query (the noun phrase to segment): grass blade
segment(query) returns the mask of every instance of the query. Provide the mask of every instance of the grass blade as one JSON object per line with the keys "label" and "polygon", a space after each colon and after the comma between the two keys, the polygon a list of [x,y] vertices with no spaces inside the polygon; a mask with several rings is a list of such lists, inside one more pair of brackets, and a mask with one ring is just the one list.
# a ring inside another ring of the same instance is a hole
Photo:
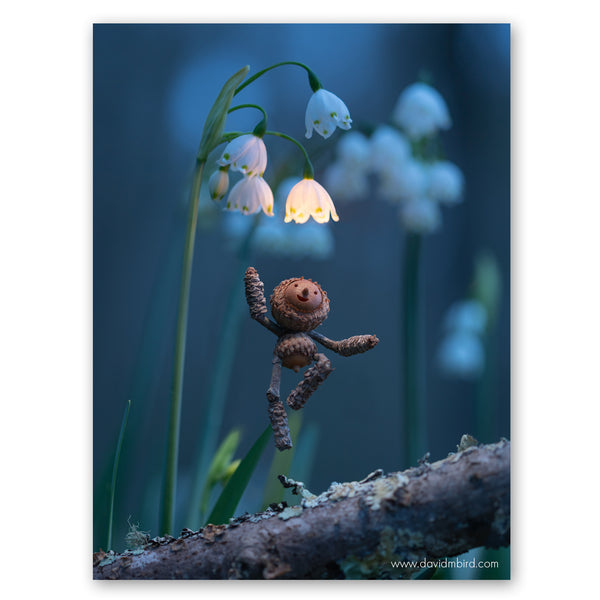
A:
{"label": "grass blade", "polygon": [[212,490],[220,481],[222,482],[233,462],[233,457],[236,452],[240,442],[241,432],[239,429],[234,429],[225,438],[215,453],[212,461],[210,465],[203,492],[202,500],[199,511],[202,518],[207,514]]}
{"label": "grass blade", "polygon": [[221,493],[207,521],[215,525],[227,523],[233,515],[266,446],[272,435],[272,429],[270,424],[250,449],[234,473]]}
{"label": "grass blade", "polygon": [[109,517],[107,545],[107,551],[112,550],[112,533],[113,525],[114,503],[117,473],[122,444],[131,404],[131,400],[128,400],[125,410],[118,439],[113,468],[111,484]]}

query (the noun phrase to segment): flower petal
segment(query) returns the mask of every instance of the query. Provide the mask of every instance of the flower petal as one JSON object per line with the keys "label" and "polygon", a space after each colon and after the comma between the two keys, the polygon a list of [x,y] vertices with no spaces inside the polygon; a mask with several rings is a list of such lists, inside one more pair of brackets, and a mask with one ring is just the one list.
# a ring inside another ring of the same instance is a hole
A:
{"label": "flower petal", "polygon": [[273,216],[273,194],[269,186],[263,178],[259,176],[245,176],[232,188],[226,206],[226,210],[238,210],[244,214],[252,214],[258,211],[262,207],[266,215]]}
{"label": "flower petal", "polygon": [[332,218],[337,222],[339,219],[332,201],[326,190],[318,183],[312,179],[303,179],[292,188],[288,196],[286,203],[286,211],[285,222],[289,222],[293,220],[297,223],[305,223],[312,216],[314,220],[320,223],[328,222]]}
{"label": "flower petal", "polygon": [[267,166],[267,154],[265,145],[262,139],[252,134],[245,134],[236,138],[227,144],[221,157],[217,163],[222,166],[230,165],[233,170],[239,171],[247,175],[257,175],[262,176]]}
{"label": "flower petal", "polygon": [[349,112],[346,106],[336,95],[323,89],[318,89],[311,97],[308,102],[305,116],[306,138],[311,138],[313,129],[325,139],[332,135],[336,127],[344,129],[350,129],[352,120],[350,118]]}

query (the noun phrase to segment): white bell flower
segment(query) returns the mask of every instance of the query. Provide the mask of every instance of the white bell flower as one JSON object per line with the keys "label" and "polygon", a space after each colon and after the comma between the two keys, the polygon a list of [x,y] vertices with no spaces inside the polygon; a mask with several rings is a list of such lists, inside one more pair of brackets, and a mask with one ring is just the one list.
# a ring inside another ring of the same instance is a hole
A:
{"label": "white bell flower", "polygon": [[422,234],[431,233],[437,230],[441,224],[441,212],[438,203],[425,196],[408,199],[400,205],[400,220],[404,227],[409,231]]}
{"label": "white bell flower", "polygon": [[447,161],[439,161],[429,166],[429,182],[428,195],[441,203],[450,205],[460,203],[462,198],[464,183],[464,177],[461,170],[454,163]]}
{"label": "white bell flower", "polygon": [[352,120],[345,104],[334,94],[323,89],[320,89],[313,93],[308,103],[305,116],[306,138],[311,138],[313,129],[325,139],[332,135],[337,127],[346,130],[350,129]]}
{"label": "white bell flower", "polygon": [[445,101],[438,91],[426,84],[420,82],[411,85],[403,91],[399,98],[393,113],[392,118],[407,134],[410,138],[415,139],[431,136],[441,129],[449,129],[451,125],[451,118]]}
{"label": "white bell flower", "polygon": [[274,198],[270,187],[262,177],[258,176],[244,176],[232,189],[227,200],[226,209],[233,211],[237,210],[246,215],[252,214],[262,209],[265,214],[269,216],[274,216],[273,209]]}
{"label": "white bell flower", "polygon": [[227,170],[220,168],[212,174],[208,182],[208,189],[211,199],[215,201],[220,201],[227,193],[229,186],[229,178]]}
{"label": "white bell flower", "polygon": [[335,221],[339,220],[332,200],[326,189],[313,179],[304,178],[292,188],[287,197],[285,215],[285,222],[288,223],[293,220],[297,223],[305,223],[312,216],[315,221],[319,223],[325,223],[329,221],[330,217]]}
{"label": "white bell flower", "polygon": [[257,175],[262,177],[267,165],[267,152],[263,139],[252,134],[244,134],[234,139],[226,145],[222,155],[218,162],[219,165],[224,166],[230,165],[233,170],[239,171],[248,176],[252,176]]}

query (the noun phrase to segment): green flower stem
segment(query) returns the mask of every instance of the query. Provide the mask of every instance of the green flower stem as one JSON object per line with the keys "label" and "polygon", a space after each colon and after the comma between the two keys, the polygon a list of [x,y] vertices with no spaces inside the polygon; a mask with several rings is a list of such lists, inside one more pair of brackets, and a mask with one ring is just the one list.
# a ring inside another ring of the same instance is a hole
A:
{"label": "green flower stem", "polygon": [[240,109],[247,108],[254,108],[262,112],[264,118],[266,121],[267,115],[264,109],[258,105],[252,104],[247,104],[249,103],[245,104],[237,105],[228,109],[228,114]]}
{"label": "green flower stem", "polygon": [[404,456],[407,466],[415,466],[418,459],[425,453],[427,448],[426,433],[426,409],[421,388],[420,334],[419,319],[419,268],[421,244],[422,240],[420,234],[408,232],[406,238],[403,271],[403,292],[404,296],[402,330],[402,344],[403,368],[402,373],[404,388]]}
{"label": "green flower stem", "polygon": [[305,178],[314,179],[314,170],[311,162],[307,152],[303,145],[298,141],[294,138],[288,135],[279,132],[273,131],[266,131],[264,135],[270,135],[283,138],[293,143],[300,149],[304,156],[305,160],[305,166],[303,176]]}
{"label": "green flower stem", "polygon": [[239,336],[244,302],[243,277],[248,265],[251,243],[260,218],[257,214],[239,249],[237,263],[226,303],[224,319],[220,332],[215,365],[211,376],[206,413],[204,417],[194,464],[198,465],[195,473],[185,525],[193,529],[199,527],[205,515],[200,514],[202,497],[207,475],[217,444],[220,433],[226,401]]}
{"label": "green flower stem", "polygon": [[107,547],[107,551],[112,550],[113,515],[114,517],[114,502],[118,467],[122,444],[131,404],[131,400],[128,399],[122,422],[117,444],[114,461],[112,474],[110,500],[109,521],[108,526]]}
{"label": "green flower stem", "polygon": [[250,77],[240,85],[239,85],[235,91],[234,96],[237,94],[251,83],[267,72],[280,66],[287,65],[296,65],[306,70],[308,74],[310,86],[313,91],[320,89],[322,85],[314,73],[309,67],[302,63],[294,61],[284,61],[275,64],[260,71]]}
{"label": "green flower stem", "polygon": [[205,160],[197,160],[190,194],[189,209],[183,260],[175,346],[174,370],[167,441],[167,452],[165,477],[162,498],[160,521],[160,535],[171,534],[173,529],[176,494],[182,397],[189,303],[190,287],[200,191]]}

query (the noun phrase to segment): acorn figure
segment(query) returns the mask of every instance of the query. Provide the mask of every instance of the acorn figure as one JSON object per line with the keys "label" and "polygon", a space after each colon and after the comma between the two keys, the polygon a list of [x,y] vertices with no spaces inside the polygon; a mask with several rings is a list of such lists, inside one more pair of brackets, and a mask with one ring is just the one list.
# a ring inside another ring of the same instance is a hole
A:
{"label": "acorn figure", "polygon": [[313,363],[306,371],[302,380],[288,396],[287,403],[293,410],[298,410],[304,406],[308,399],[333,370],[329,360],[323,353],[318,353],[315,341],[344,357],[368,351],[380,341],[375,335],[359,335],[339,341],[331,340],[314,330],[327,318],[329,311],[329,300],[326,293],[319,284],[303,277],[292,278],[282,281],[273,291],[270,301],[272,315],[276,322],[268,318],[264,290],[264,285],[254,267],[248,267],[245,276],[245,291],[251,317],[278,336],[273,356],[273,367],[270,385],[266,393],[269,404],[268,411],[274,434],[276,448],[280,450],[292,448],[286,412],[280,397],[281,367],[287,367],[297,372]]}

